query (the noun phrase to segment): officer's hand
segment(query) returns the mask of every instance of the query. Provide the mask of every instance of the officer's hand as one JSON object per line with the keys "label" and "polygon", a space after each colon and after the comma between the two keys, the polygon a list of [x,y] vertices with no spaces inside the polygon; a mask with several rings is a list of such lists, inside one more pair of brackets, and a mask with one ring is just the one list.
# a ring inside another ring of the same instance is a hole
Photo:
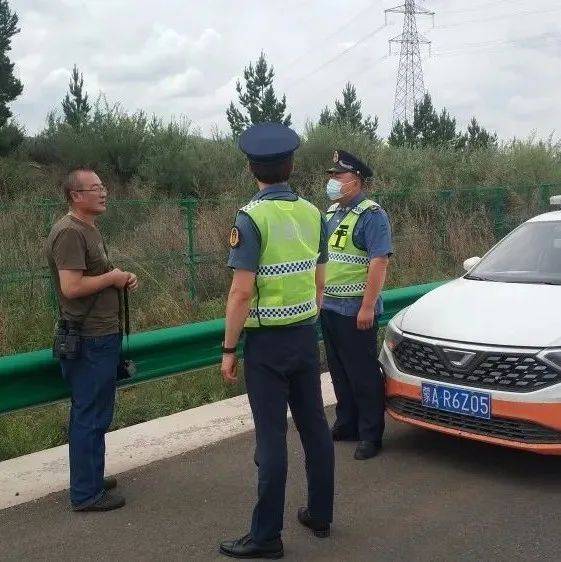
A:
{"label": "officer's hand", "polygon": [[138,279],[136,275],[132,273],[128,273],[130,275],[128,284],[126,285],[127,289],[131,291],[135,291],[138,287]]}
{"label": "officer's hand", "polygon": [[113,282],[113,286],[119,289],[123,289],[129,282],[131,274],[128,272],[123,271],[115,267],[111,272]]}
{"label": "officer's hand", "polygon": [[375,313],[372,307],[364,308],[366,307],[361,307],[358,314],[357,319],[357,328],[360,330],[366,330],[371,329],[374,323]]}
{"label": "officer's hand", "polygon": [[222,358],[221,373],[223,378],[226,383],[233,384],[237,382],[237,356],[232,353],[230,354],[223,354]]}

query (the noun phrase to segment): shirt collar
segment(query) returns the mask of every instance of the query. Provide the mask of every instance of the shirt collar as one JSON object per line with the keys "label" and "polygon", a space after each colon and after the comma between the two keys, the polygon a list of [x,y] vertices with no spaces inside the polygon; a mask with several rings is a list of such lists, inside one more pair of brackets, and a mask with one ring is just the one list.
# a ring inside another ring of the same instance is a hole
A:
{"label": "shirt collar", "polygon": [[366,196],[362,191],[354,197],[348,204],[348,205],[344,207],[340,207],[341,210],[343,210],[347,211],[354,208],[355,207],[360,203],[366,199]]}
{"label": "shirt collar", "polygon": [[276,184],[272,184],[261,190],[252,198],[252,202],[263,198],[264,196],[275,193],[288,192],[292,192],[292,190],[288,183],[280,183]]}

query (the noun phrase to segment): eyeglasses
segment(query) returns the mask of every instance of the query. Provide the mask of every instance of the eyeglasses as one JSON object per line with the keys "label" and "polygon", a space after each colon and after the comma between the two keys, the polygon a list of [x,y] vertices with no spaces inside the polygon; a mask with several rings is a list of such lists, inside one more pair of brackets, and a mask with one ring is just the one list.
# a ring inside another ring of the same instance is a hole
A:
{"label": "eyeglasses", "polygon": [[80,192],[87,192],[104,193],[108,194],[108,188],[104,186],[95,186],[89,189],[79,189],[73,191]]}

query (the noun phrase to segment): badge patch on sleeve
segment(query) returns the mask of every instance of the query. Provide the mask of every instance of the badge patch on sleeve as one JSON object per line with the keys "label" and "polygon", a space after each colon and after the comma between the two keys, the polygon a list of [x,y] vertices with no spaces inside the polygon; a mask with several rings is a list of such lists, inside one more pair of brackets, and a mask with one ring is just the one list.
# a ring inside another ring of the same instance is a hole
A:
{"label": "badge patch on sleeve", "polygon": [[229,243],[231,248],[235,248],[239,246],[240,244],[240,233],[238,228],[234,226],[231,230],[230,234]]}

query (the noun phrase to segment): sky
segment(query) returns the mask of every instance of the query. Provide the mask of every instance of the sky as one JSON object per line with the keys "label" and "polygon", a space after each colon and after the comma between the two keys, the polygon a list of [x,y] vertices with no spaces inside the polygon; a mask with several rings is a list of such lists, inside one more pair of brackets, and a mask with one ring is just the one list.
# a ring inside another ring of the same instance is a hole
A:
{"label": "sky", "polygon": [[[143,110],[167,120],[186,118],[203,134],[229,129],[224,110],[236,97],[235,86],[245,67],[263,52],[275,70],[275,91],[286,96],[294,127],[301,132],[308,120],[317,120],[323,107],[333,105],[348,80],[355,85],[364,113],[379,116],[379,133],[387,135],[391,127],[399,49],[389,55],[388,39],[400,34],[404,16],[391,13],[385,26],[384,10],[400,4],[400,0],[162,0],[10,0],[11,9],[19,15],[21,31],[13,40],[11,56],[25,91],[11,106],[14,116],[32,135],[43,128],[48,111],[60,108],[74,63],[84,75],[85,88],[92,100],[102,93],[111,104],[120,103],[127,111]],[[498,132],[500,138],[558,137],[561,126],[561,2],[555,0],[426,0],[422,6],[435,12],[434,28],[431,17],[417,16],[418,32],[432,44],[421,46],[425,85],[438,109],[446,107],[463,129],[474,114],[487,129]]]}

